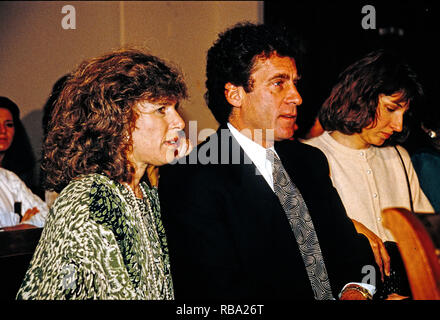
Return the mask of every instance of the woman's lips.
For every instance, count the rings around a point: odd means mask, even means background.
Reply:
[[[386,139],[389,139],[392,135],[394,133],[391,133],[381,132],[382,136]]]
[[[168,146],[177,148],[179,146],[178,139],[179,141],[178,137],[175,137],[171,139],[165,141],[165,144]]]

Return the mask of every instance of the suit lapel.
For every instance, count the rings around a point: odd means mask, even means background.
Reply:
[[[296,186],[299,190],[304,198],[307,198],[309,191],[310,183],[309,185],[310,176],[314,174],[307,165],[307,161],[312,161],[313,159],[304,160],[303,158],[305,155],[298,150],[297,143],[289,141],[286,141],[275,144],[275,148],[279,156],[281,161],[291,180]]]
[[[216,133],[218,162],[219,164],[227,160],[229,164],[215,166],[222,172],[222,180],[226,185],[224,198],[225,216],[225,221],[231,229],[231,236],[234,240],[237,251],[236,257],[242,272],[249,275],[253,279],[263,276],[265,271],[272,269],[275,263],[276,274],[268,276],[278,280],[270,281],[263,281],[265,290],[269,291],[276,290],[278,281],[285,281],[278,278],[286,275],[295,274],[295,284],[298,290],[313,297],[313,294],[295,238],[281,203],[264,178],[230,132],[227,126],[221,126]],[[239,153],[239,164],[234,157],[234,150]],[[222,142],[227,144],[222,146]]]
[[[226,125],[222,125],[217,132],[218,142],[227,143],[227,146],[219,146],[219,158],[225,160],[226,158],[229,164],[228,166],[235,186],[239,192],[241,197],[252,200],[250,202],[258,202],[263,199],[268,203],[268,198],[272,198],[270,202],[274,201],[278,202],[277,198],[261,173],[236,140]],[[228,153],[225,155],[226,149]]]
[[[234,202],[237,205],[235,217],[237,224],[241,229],[259,233],[259,237],[263,243],[275,236],[287,235],[286,241],[292,241],[293,250],[297,250],[296,242],[284,211],[278,198],[257,168],[232,135],[229,130],[222,132],[230,135],[229,156],[232,149],[239,150],[241,163],[226,166],[230,172],[232,183],[229,190],[235,199]],[[247,239],[242,238],[239,243],[247,243],[247,248],[241,248],[247,252],[254,251],[257,255],[259,251],[258,248],[268,243],[257,245],[253,242],[248,242],[251,237]],[[279,235],[274,235],[274,230],[270,228],[275,223],[278,227]],[[247,233],[243,233],[244,238]]]

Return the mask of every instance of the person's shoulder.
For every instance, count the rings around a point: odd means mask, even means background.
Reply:
[[[26,192],[28,189],[24,181],[20,179],[18,175],[11,171],[3,168],[0,168],[0,183],[5,186],[6,186],[6,189],[13,193],[17,196],[21,194],[27,194],[28,192]]]
[[[2,180],[13,181],[22,181],[19,177],[18,175],[13,172],[9,170],[4,168],[0,168],[0,177]]]
[[[203,142],[182,160],[176,163],[168,164],[159,168],[159,196],[172,195],[178,191],[185,194],[189,192],[194,192],[204,190],[218,190],[229,184],[230,181],[236,178],[234,175],[242,169],[246,165],[251,164],[251,162],[246,162],[242,159],[234,161],[233,155],[227,154],[223,159],[221,154],[212,154],[207,152],[217,152],[216,145],[209,151],[209,142]],[[239,149],[241,158],[243,154]]]
[[[400,163],[402,159],[403,161],[406,167],[407,166],[412,167],[412,164],[411,159],[409,153],[403,146],[399,145],[393,145],[391,146],[372,147],[376,150],[376,155],[378,155],[385,161],[390,160],[397,161]]]
[[[328,161],[324,153],[318,148],[296,141],[284,141],[276,147],[277,152],[281,155],[284,165],[298,174],[308,175],[310,178],[315,177],[329,176],[329,166]]]
[[[93,182],[95,178],[94,175],[82,175],[72,180],[59,194],[56,198],[52,206],[46,221],[46,228],[53,230],[55,227],[60,230],[67,230],[76,234],[84,229],[85,224],[89,219],[89,214],[90,192]]]
[[[106,176],[102,174],[93,173],[91,174],[87,174],[81,175],[71,180],[67,186],[62,190],[60,194],[70,193],[75,190],[76,191],[81,190],[81,191],[85,190],[89,190],[93,184],[104,184],[111,183],[111,180]]]
[[[286,154],[290,157],[294,157],[298,159],[305,159],[308,161],[321,161],[326,159],[324,153],[318,148],[312,145],[304,143],[304,142],[296,140],[290,141],[291,140],[286,140],[278,143],[277,148],[281,152]]]
[[[173,188],[173,189],[181,187],[186,189],[189,188],[203,188],[204,185],[212,184],[212,181],[218,181],[224,179],[230,171],[230,164],[225,164],[211,163],[209,162],[205,164],[198,161],[194,163],[169,164],[159,168],[159,194],[169,187]]]
[[[323,145],[326,138],[327,133],[325,132],[321,134],[321,135],[306,139],[299,139],[299,141],[300,143],[315,147],[319,147]]]
[[[82,225],[88,221],[95,220],[96,213],[103,215],[110,215],[110,209],[120,209],[120,197],[117,196],[117,187],[115,182],[105,175],[96,173],[81,175],[74,179],[62,190],[52,206],[53,210],[51,210],[58,219],[66,219],[70,221],[76,221],[77,226]]]
[[[323,152],[315,145],[317,144],[308,144],[303,141],[297,141],[298,148],[304,153],[309,154],[312,156],[316,157],[320,157],[324,156]],[[319,137],[317,137],[313,139],[316,141],[318,141]]]
[[[399,157],[399,153],[404,159],[409,159],[410,156],[408,150],[407,152],[406,148],[400,145],[391,145],[375,146],[373,145],[369,147],[372,148],[378,153],[384,156],[391,157],[389,156]]]
[[[74,179],[70,181],[68,185],[62,190],[56,200],[56,202],[68,203],[85,205],[88,204],[93,197],[94,191],[104,188],[105,189],[110,190],[115,187],[115,183],[111,179],[106,176],[102,174],[92,173],[94,174],[89,174],[81,175]]]
[[[404,147],[400,145],[396,145],[395,147],[388,147],[391,148],[397,148],[397,149],[401,155],[407,159],[411,158],[410,157],[409,153],[408,152]]]

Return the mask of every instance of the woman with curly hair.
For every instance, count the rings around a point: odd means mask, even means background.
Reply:
[[[358,232],[364,234],[369,240],[384,280],[383,297],[395,292],[403,296],[409,296],[410,292],[403,263],[391,232],[382,225],[382,210],[389,207],[405,207],[414,211],[425,212],[434,212],[432,207],[421,188],[407,151],[397,143],[406,130],[403,116],[410,108],[414,108],[418,101],[423,95],[423,91],[415,73],[401,58],[393,53],[378,49],[366,55],[346,68],[339,76],[337,83],[324,103],[319,113],[319,121],[326,131],[319,136],[304,142],[320,149],[326,156],[329,162],[332,181],[342,200],[348,215],[352,220]]]
[[[42,167],[46,175],[46,188],[60,193],[50,211],[41,238],[17,296],[20,299],[174,299],[169,263],[167,243],[161,219],[157,187],[152,185],[144,176],[149,169],[169,163],[186,152],[188,144],[178,137],[185,125],[176,110],[181,100],[187,97],[187,89],[180,73],[160,59],[135,49],[122,49],[83,62],[67,79],[52,111],[47,134],[43,147]]]

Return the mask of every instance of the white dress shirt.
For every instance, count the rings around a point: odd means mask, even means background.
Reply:
[[[252,161],[259,171],[255,174],[261,174],[269,185],[273,191],[274,190],[273,183],[273,174],[272,163],[267,159],[266,154],[266,148],[263,147],[238,131],[235,127],[229,123],[226,123],[231,132],[234,138],[235,138],[246,154]],[[276,154],[277,154],[273,146],[269,148]]]
[[[45,202],[31,191],[21,179],[15,174],[15,173],[0,167],[0,227],[14,226],[20,223],[20,216],[14,212],[14,202],[21,202],[22,216],[29,209],[35,207],[40,211],[23,223],[30,224],[40,227],[44,226],[46,218],[48,212],[48,208]]]

